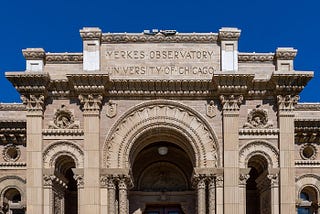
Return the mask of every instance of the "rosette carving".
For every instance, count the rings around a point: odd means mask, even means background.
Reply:
[[[79,121],[75,121],[74,118],[74,117],[71,111],[67,109],[65,105],[63,105],[58,109],[57,109],[55,113],[54,120],[49,124],[49,128],[54,129],[78,129],[79,127]]]
[[[252,109],[248,115],[247,121],[244,125],[244,128],[254,128],[261,129],[272,128],[273,126],[272,122],[268,121],[268,115],[266,110],[260,109]]]

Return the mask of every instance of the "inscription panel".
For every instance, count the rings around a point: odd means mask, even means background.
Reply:
[[[118,78],[124,77],[141,78],[155,77],[170,78],[183,78],[187,77],[196,78],[211,78],[215,71],[219,70],[220,54],[219,46],[216,44],[204,44],[190,43],[182,44],[162,43],[160,44],[103,44],[101,48],[101,70],[108,72],[111,77]]]

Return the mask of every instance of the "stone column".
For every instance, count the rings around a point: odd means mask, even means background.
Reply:
[[[74,177],[75,181],[76,179],[77,185],[77,189],[78,193],[77,191],[78,197],[78,214],[84,214],[83,210],[80,205],[84,204],[85,202],[86,204],[86,196],[85,198],[83,187],[84,189],[84,180],[83,175],[79,174],[75,174]]]
[[[53,199],[54,201],[53,194],[53,180],[52,175],[45,175],[43,176],[44,182],[44,214],[53,214]]]
[[[240,173],[239,180],[239,199],[240,203],[239,208],[239,214],[246,214],[246,185],[248,178],[249,180],[250,175],[247,173]]]
[[[277,96],[278,106],[278,114],[279,132],[280,130],[279,137],[280,163],[280,213],[295,213],[295,167],[294,160],[295,155],[294,140],[294,104],[296,104],[300,96],[295,96],[291,97],[290,95],[282,96]]]
[[[224,209],[223,200],[223,175],[216,175],[216,179],[215,177],[216,183],[216,213],[219,214],[224,214],[224,212],[223,207]]]
[[[106,175],[101,175],[100,178],[100,186],[101,184],[100,193],[100,214],[108,214],[108,176]]]
[[[223,130],[224,162],[223,160],[224,166],[224,214],[239,214],[239,150],[239,113],[240,105],[243,100],[243,96],[236,96],[232,95],[228,96],[221,95],[220,98],[223,109]]]
[[[119,181],[118,185],[119,193],[119,214],[127,214],[129,213],[128,207],[128,203],[127,190],[128,192],[127,183],[127,179],[125,178],[120,178]]]
[[[196,185],[197,191],[197,213],[200,214],[206,214],[206,187],[205,178],[203,177],[199,177],[198,176]]]
[[[28,214],[36,214],[44,212],[43,207],[43,169],[42,146],[42,133],[43,119],[44,95],[22,95],[21,98],[27,109],[27,141],[26,154],[27,158],[26,181],[26,189],[27,195],[26,200],[27,210]]]
[[[271,195],[271,214],[279,214],[279,179],[278,174],[269,174],[267,176],[270,181]]]
[[[216,214],[216,187],[215,178],[214,176],[210,176],[208,179],[208,201],[209,205],[208,210],[209,208],[208,213],[211,214]]]
[[[115,179],[113,177],[109,177],[108,180],[108,214],[111,213],[116,213],[116,207],[115,203],[116,199],[116,188]]]
[[[100,213],[100,144],[99,140],[100,122],[100,110],[102,99],[101,95],[90,94],[88,95],[79,95],[80,102],[83,106],[84,126],[84,185],[83,194],[87,197],[85,203],[82,203],[83,209],[81,208],[82,213]]]

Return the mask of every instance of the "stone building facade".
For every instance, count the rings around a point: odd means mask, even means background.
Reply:
[[[0,160],[0,204],[2,213],[55,214],[125,214],[129,213],[164,214],[257,214],[320,213],[320,156],[318,152],[320,148],[320,103],[298,103],[299,94],[313,76],[313,72],[294,70],[294,59],[298,50],[291,48],[279,48],[273,53],[243,53],[238,51],[239,28],[221,28],[218,33],[179,33],[169,30],[138,33],[102,33],[99,28],[83,28],[80,32],[83,42],[83,53],[49,53],[40,48],[29,48],[22,51],[26,61],[26,70],[22,72],[7,72],[6,76],[20,93],[23,104],[0,104],[0,148],[2,156]]]

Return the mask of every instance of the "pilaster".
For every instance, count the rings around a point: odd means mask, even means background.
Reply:
[[[238,69],[238,40],[240,36],[241,31],[239,29],[235,28],[221,28],[219,31],[219,37],[221,44],[221,70],[224,71],[237,71]]]
[[[294,162],[295,158],[294,137],[294,104],[298,103],[299,96],[292,96],[288,95],[282,96],[277,96],[278,106],[278,114],[279,132],[280,130],[279,137],[280,163],[280,213],[295,213],[295,167]]]
[[[268,179],[270,180],[271,192],[271,214],[279,214],[279,177],[278,173],[273,173],[275,174],[271,174],[267,175]]]
[[[216,179],[215,177],[216,183],[216,213],[219,214],[224,214],[224,207],[223,200],[224,202],[223,195],[224,195],[223,190],[223,175],[216,175]]]
[[[103,97],[98,94],[80,94],[79,97],[80,102],[82,105],[83,114],[84,118],[84,187],[83,191],[85,196],[90,198],[84,202],[83,210],[81,210],[81,213],[93,213],[97,214],[100,213],[100,145],[99,140],[100,110],[101,104]]]
[[[238,132],[239,112],[240,106],[243,100],[243,95],[230,95],[226,96],[221,94],[220,98],[223,110],[223,130],[224,162],[224,214],[239,214],[239,165],[239,130]]]
[[[27,160],[26,179],[27,205],[28,213],[31,214],[44,213],[43,206],[44,203],[43,198],[43,175],[42,142],[42,130],[44,102],[44,95],[38,95],[31,94],[29,95],[22,95],[21,98],[27,109],[27,145],[26,150]]]
[[[100,42],[102,34],[101,30],[99,28],[91,27],[86,27],[81,30],[80,29],[80,34],[83,40],[83,70],[86,71],[96,71],[100,70]]]
[[[250,171],[250,169],[240,169],[239,182],[239,200],[240,205],[239,210],[239,214],[246,214],[246,187],[247,181],[250,177],[249,173]]]
[[[199,175],[200,176],[196,176],[195,180],[195,184],[197,192],[197,214],[206,214],[206,177]]]

